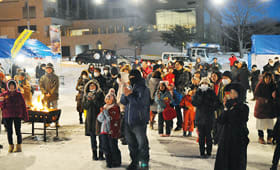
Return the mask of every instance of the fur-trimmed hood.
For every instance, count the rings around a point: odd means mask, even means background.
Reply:
[[[7,86],[7,90],[10,91],[9,86],[11,83],[14,83],[16,87],[15,86],[16,91],[18,91],[17,88],[18,90],[18,85],[16,81],[12,79],[8,81],[6,85]]]
[[[93,83],[94,84],[95,84],[97,88],[96,91],[97,92],[102,92],[102,91],[99,84],[97,80],[93,79],[93,80],[88,81],[86,85],[85,86],[84,90],[84,94],[87,94],[89,91],[89,85]]]

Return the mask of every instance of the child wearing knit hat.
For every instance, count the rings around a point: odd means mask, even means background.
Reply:
[[[116,167],[120,167],[121,165],[121,153],[118,147],[118,139],[120,136],[120,127],[121,121],[120,108],[116,103],[116,98],[115,89],[111,88],[105,98],[105,104],[101,109],[101,111],[97,118],[98,121],[101,122],[101,133],[100,131],[101,145],[102,149],[105,154],[107,167],[109,168]]]

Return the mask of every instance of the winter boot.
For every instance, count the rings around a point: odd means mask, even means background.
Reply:
[[[105,160],[104,155],[103,157],[103,152],[101,151],[99,151],[99,158],[97,159],[101,160]]]
[[[268,138],[267,140],[267,144],[273,144],[273,138]]]
[[[0,149],[3,149],[3,145],[0,145]]]
[[[12,153],[14,149],[14,145],[9,145],[8,153]]]
[[[140,167],[139,166],[137,163],[131,162],[127,168],[125,169],[128,170],[136,170]]]
[[[96,161],[98,160],[97,153],[97,151],[95,150],[92,151],[93,153],[92,159]]]
[[[272,170],[277,170],[277,167],[279,166],[275,165],[271,165],[273,166],[269,169]]]
[[[140,164],[140,168],[138,169],[143,170],[148,170],[149,168],[149,167],[148,163],[142,162]]]
[[[22,152],[22,149],[21,144],[16,144],[16,146],[13,152]]]
[[[83,124],[83,116],[82,118],[83,113],[81,113],[83,112],[79,113],[79,118],[80,124]]]
[[[183,137],[184,137],[188,136],[186,135],[186,131],[183,131]]]
[[[259,143],[261,144],[265,144],[264,138],[263,137],[259,137]]]
[[[192,137],[192,132],[189,132],[188,135],[188,137]]]
[[[106,167],[108,168],[112,168],[113,167],[112,164],[112,155],[108,154],[105,155],[106,159]]]

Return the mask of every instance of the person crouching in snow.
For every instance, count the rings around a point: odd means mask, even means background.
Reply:
[[[214,111],[221,105],[214,91],[210,87],[210,80],[207,78],[202,78],[201,83],[200,81],[200,86],[194,96],[192,101],[192,105],[196,107],[196,111],[195,122],[197,126],[199,133],[199,142],[200,154],[201,158],[205,158],[211,156],[212,148],[212,138],[211,134],[212,126],[214,118]],[[206,140],[206,144],[207,146],[205,149],[205,142]],[[206,149],[207,155],[205,155],[205,151]]]
[[[97,154],[97,150],[96,131],[96,124],[97,116],[100,110],[104,103],[104,95],[101,89],[97,80],[90,80],[85,86],[84,92],[83,107],[87,112],[85,124],[85,128],[86,136],[90,136],[91,140],[91,146],[93,154],[92,160],[98,160]],[[99,160],[104,160],[102,149],[101,151],[99,147]],[[99,146],[100,144],[100,139],[99,141]]]
[[[194,129],[195,110],[194,106],[192,104],[192,97],[195,93],[196,88],[195,90],[194,86],[191,87],[193,88],[189,88],[186,93],[186,94],[182,99],[180,103],[180,107],[184,109],[184,113],[183,130],[183,136],[186,137],[186,132],[190,132],[188,134],[188,136],[192,136],[192,133]]]
[[[161,137],[169,137],[171,132],[172,120],[164,120],[163,116],[163,112],[166,106],[165,102],[168,100],[170,100],[171,104],[173,101],[172,96],[167,88],[166,83],[168,83],[169,82],[161,81],[159,87],[159,89],[155,98],[155,101],[158,105],[158,131]],[[166,135],[163,134],[163,133],[164,121],[166,125]]]
[[[9,145],[8,153],[15,152],[21,152],[22,150],[21,143],[22,145],[21,124],[21,120],[23,120],[27,121],[28,119],[28,113],[27,111],[25,102],[23,97],[21,93],[16,90],[17,89],[17,85],[15,81],[14,80],[10,80],[7,84],[8,91],[5,92],[0,95],[0,106],[2,110],[4,120],[5,120],[6,125],[7,129],[7,133]],[[14,149],[13,138],[13,124],[14,124],[17,137],[17,144],[15,148]]]
[[[118,147],[118,139],[120,136],[120,129],[121,119],[120,108],[116,103],[116,98],[115,91],[114,89],[110,89],[108,94],[106,95],[105,99],[105,103],[106,103],[101,110],[100,114],[98,115],[97,120],[102,123],[101,128],[100,136],[101,140],[101,145],[102,149],[105,154],[107,166],[109,168],[116,167],[120,167],[121,165],[121,153]]]

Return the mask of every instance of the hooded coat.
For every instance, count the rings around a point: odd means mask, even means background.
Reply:
[[[96,135],[96,125],[97,115],[99,114],[100,110],[100,109],[104,104],[104,95],[101,89],[97,80],[90,80],[85,86],[84,90],[83,107],[87,110],[87,114],[85,124],[85,130],[86,136],[95,135]],[[94,92],[90,92],[89,89],[89,85],[92,84],[92,83],[96,85],[96,91]],[[90,100],[87,98],[89,97],[93,98]]]
[[[84,91],[85,86],[89,80],[89,79],[88,75],[87,77],[85,80],[82,76],[84,74],[89,75],[87,74],[89,73],[85,70],[83,71],[82,71],[80,76],[77,82],[76,89],[78,92],[78,94],[76,96],[77,107],[76,107],[78,112],[81,113],[83,112],[82,101],[83,101]]]
[[[7,87],[8,91],[5,92],[0,95],[2,97],[4,97],[4,101],[0,102],[0,106],[2,110],[3,118],[19,118],[23,120],[27,121],[29,117],[28,118],[28,113],[27,111],[25,102],[23,97],[21,93],[18,91],[11,92],[9,88],[9,84],[12,83],[17,83],[13,80],[11,80],[7,82]]]
[[[132,87],[132,94],[125,96],[123,93],[121,99],[121,104],[125,105],[125,123],[131,126],[144,125],[148,123],[150,119],[150,90],[146,87],[145,83],[145,79],[141,78],[139,78],[139,79]]]
[[[232,100],[226,104],[226,108],[221,115],[217,121],[223,126],[222,129],[223,129],[220,135],[218,143],[218,148],[215,165],[215,170],[246,170],[247,158],[247,148],[249,141],[248,135],[249,131],[247,127],[247,122],[249,118],[249,107],[243,103],[245,97],[240,95],[237,100]]]

